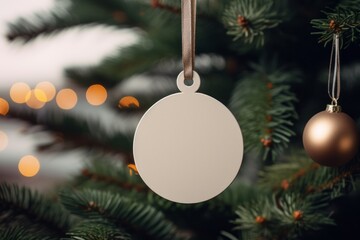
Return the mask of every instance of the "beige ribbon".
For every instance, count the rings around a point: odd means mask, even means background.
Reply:
[[[182,56],[184,71],[184,76],[185,80],[193,80],[193,75],[195,55],[195,40],[196,18],[196,0],[182,0],[182,7],[181,5],[182,11]]]

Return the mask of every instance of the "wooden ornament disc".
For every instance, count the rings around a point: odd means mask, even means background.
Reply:
[[[229,186],[236,176],[241,166],[243,154],[243,140],[240,128],[232,113],[221,103],[210,96],[196,92],[200,85],[200,78],[195,71],[192,86],[185,86],[183,72],[179,76],[177,82],[179,88],[182,92],[165,97],[156,103],[144,114],[137,127],[134,138],[133,150],[135,162],[139,174],[146,184],[157,194],[169,200],[180,203],[196,203],[208,200],[219,194]]]

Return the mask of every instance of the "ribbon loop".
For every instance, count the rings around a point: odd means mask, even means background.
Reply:
[[[333,40],[329,66],[328,85],[328,92],[329,96],[331,99],[333,104],[337,105],[339,97],[340,97],[340,90],[341,86],[340,81],[340,52],[339,37],[338,33],[333,35]],[[333,73],[332,75],[331,73],[333,69]],[[335,57],[334,54],[334,50],[335,52]],[[334,67],[332,67],[333,65],[334,63]]]
[[[181,5],[182,11],[182,56],[184,71],[184,76],[185,80],[193,80],[193,76],[195,56],[195,49],[196,15],[196,0],[182,0],[182,7]]]

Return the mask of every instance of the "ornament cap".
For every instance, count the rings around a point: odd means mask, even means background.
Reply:
[[[326,108],[326,111],[330,113],[338,113],[342,112],[342,110],[341,106],[338,105],[328,104]]]

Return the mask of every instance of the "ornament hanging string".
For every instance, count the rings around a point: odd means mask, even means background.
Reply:
[[[333,36],[333,40],[331,54],[330,59],[328,81],[328,92],[330,99],[331,97],[332,103],[330,104],[337,106],[338,104],[338,100],[340,96],[340,86],[341,88],[340,79],[340,51],[339,40],[339,36],[338,34],[334,34]],[[333,69],[333,75],[331,75],[332,73],[331,73]],[[335,56],[334,54],[335,51]],[[334,68],[333,66],[334,63]]]
[[[182,56],[184,71],[184,76],[185,80],[193,80],[193,75],[195,56],[195,46],[196,12],[196,0],[182,0],[182,52]]]

